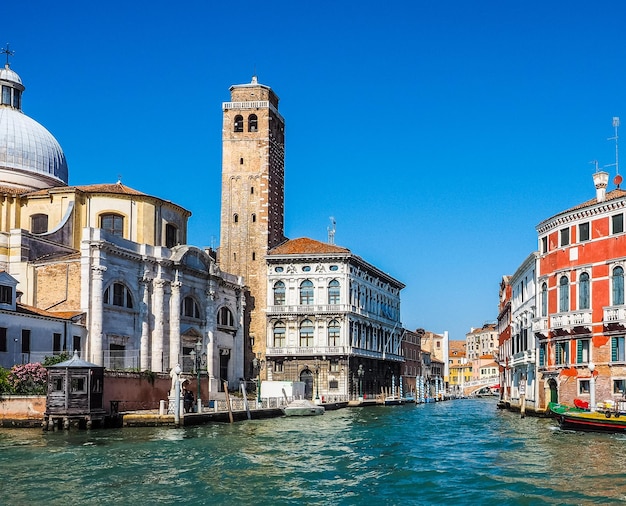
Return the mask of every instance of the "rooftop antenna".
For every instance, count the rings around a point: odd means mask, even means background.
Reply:
[[[612,124],[615,133],[613,137],[607,139],[615,141],[615,163],[607,166],[615,166],[616,174],[613,181],[617,188],[619,189],[620,185],[622,181],[622,176],[619,175],[619,168],[618,145],[618,128],[620,124],[619,117],[614,116],[612,120]]]
[[[2,48],[0,51],[1,54],[5,54],[6,56],[6,65],[5,63],[6,69],[10,67],[9,57],[14,55],[15,53],[14,51],[10,50],[10,48],[9,43],[7,43],[5,48]]]
[[[330,218],[329,218],[331,222],[331,226],[328,227],[328,243],[332,245],[334,245],[334,238],[336,230],[336,223],[335,218],[331,216]]]

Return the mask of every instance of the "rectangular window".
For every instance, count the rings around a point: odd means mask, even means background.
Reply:
[[[284,363],[281,361],[275,361],[274,364],[274,372],[284,372]]]
[[[548,251],[548,240],[547,236],[541,238],[541,252],[543,253],[547,253]]]
[[[3,84],[2,89],[2,104],[5,105],[11,105],[11,88],[8,86],[4,86]]]
[[[624,379],[614,379],[613,382],[613,393],[615,394],[619,394],[624,395],[626,392],[626,380]]]
[[[31,331],[27,329],[23,329],[21,334],[22,336],[22,354],[30,354],[30,337]]]
[[[166,238],[165,239],[166,243],[166,247],[171,249],[178,244],[178,229],[174,225],[170,224],[166,224],[165,231]]]
[[[73,345],[72,352],[75,351],[81,352],[81,340],[80,336],[73,336]]]
[[[622,362],[626,361],[625,350],[625,339],[623,335],[618,337],[611,337],[611,362]]]
[[[590,339],[577,339],[577,356],[576,363],[581,364],[589,363],[590,359],[589,351],[590,349]]]
[[[555,360],[557,365],[568,365],[568,342],[560,342],[555,344]]]
[[[560,242],[561,246],[565,246],[569,245],[570,241],[570,232],[569,227],[560,230]]]
[[[34,234],[45,234],[48,230],[48,216],[45,214],[36,214],[31,217],[31,232]]]
[[[590,380],[586,379],[580,379],[579,382],[578,394],[589,394],[590,390]]]
[[[72,377],[71,380],[71,392],[77,393],[78,392],[86,392],[86,377]]]
[[[51,378],[52,390],[57,391],[63,391],[64,378],[61,376],[55,376]]]
[[[612,223],[612,232],[613,234],[622,233],[624,230],[623,219],[623,214],[616,214],[618,215],[614,215],[611,217]]]
[[[53,336],[53,355],[57,355],[61,353],[61,334],[59,333],[54,333]]]
[[[7,329],[8,328],[0,327],[0,352],[6,352],[8,351],[7,342]]]
[[[330,372],[332,372],[336,373],[340,372],[340,365],[338,361],[334,360],[330,362]]]
[[[13,290],[11,286],[1,285],[0,286],[0,303],[5,304],[12,304],[12,302]]]
[[[339,387],[339,385],[338,380],[329,380],[329,389],[333,390],[337,390]]]
[[[578,228],[579,232],[579,236],[578,238],[579,242],[583,242],[591,240],[590,239],[589,230],[590,232],[589,226],[589,222],[584,222],[586,223],[581,223]]]

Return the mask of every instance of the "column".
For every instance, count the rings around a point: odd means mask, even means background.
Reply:
[[[181,363],[179,356],[180,356],[181,341],[180,336],[180,322],[181,300],[181,295],[180,291],[182,283],[179,279],[179,273],[177,270],[175,276],[175,281],[171,283],[170,317],[169,321],[170,341],[169,367],[172,368]]]
[[[104,366],[103,347],[103,277],[104,273],[107,269],[105,266],[97,265],[92,267],[92,291],[91,314],[91,318],[89,335],[90,345],[89,349],[91,353],[90,361],[100,366]]]
[[[164,331],[164,292],[167,281],[161,278],[153,280],[154,293],[153,300],[154,329],[152,335],[152,357],[151,364],[153,372],[163,372]]]
[[[150,370],[152,369],[150,361],[149,349],[150,339],[150,287],[152,279],[149,275],[149,271],[147,268],[143,276],[138,280],[142,291],[142,300],[140,306],[141,335],[140,344],[140,366],[141,370]]]
[[[214,289],[214,283],[211,278],[209,288],[205,291],[206,299],[205,317],[206,325],[206,332],[207,338],[206,343],[207,363],[206,363],[208,379],[209,400],[213,397],[212,393],[220,391],[215,374],[216,369],[220,364],[215,362],[219,359],[215,339],[214,332],[216,325],[215,305],[216,293]]]

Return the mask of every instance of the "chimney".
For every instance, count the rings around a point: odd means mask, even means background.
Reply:
[[[594,173],[593,178],[596,190],[596,198],[598,202],[604,202],[606,198],[606,190],[608,182],[609,174],[603,171],[598,172]]]

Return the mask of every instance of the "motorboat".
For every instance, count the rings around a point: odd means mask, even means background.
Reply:
[[[324,406],[316,404],[306,399],[298,399],[290,402],[285,406],[281,408],[285,416],[315,416],[324,414],[325,410]]]

